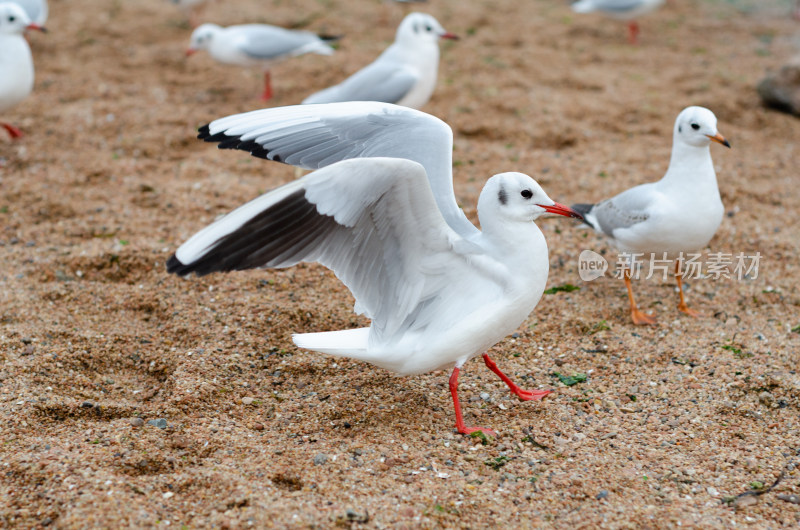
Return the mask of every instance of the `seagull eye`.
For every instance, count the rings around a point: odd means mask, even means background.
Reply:
[[[426,31],[428,32],[432,32],[433,30],[433,29],[431,25],[427,25],[426,27]]]
[[[8,22],[12,23],[15,22],[16,19],[15,16],[11,15],[12,16],[8,16]]]
[[[700,128],[700,126],[696,123],[692,123],[691,126],[693,130],[699,130]]]
[[[527,189],[525,189],[521,191],[521,196],[526,199],[530,199],[532,196],[533,195],[531,190]]]

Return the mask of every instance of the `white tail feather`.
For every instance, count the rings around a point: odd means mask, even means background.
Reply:
[[[368,354],[368,346],[369,328],[358,328],[354,329],[326,332],[293,334],[293,342],[299,347],[316,351],[327,354],[371,361],[372,356]]]

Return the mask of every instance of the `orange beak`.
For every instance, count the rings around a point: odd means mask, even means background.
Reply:
[[[185,55],[187,57],[189,57],[197,52],[197,50],[195,49],[190,48],[186,50]]]
[[[452,33],[448,32],[445,33],[440,35],[440,38],[444,39],[453,40],[459,40],[458,36]]]
[[[27,26],[26,25],[26,29],[31,30],[35,30],[39,31],[43,33],[47,33],[48,31],[46,27],[33,23],[32,23]]]
[[[542,205],[537,205],[545,209],[549,213],[575,218],[580,220],[584,220],[584,217],[579,213],[571,208],[559,203],[556,203],[550,206]]]
[[[715,136],[707,135],[711,140],[716,142],[726,147],[731,148],[731,146],[727,139],[725,139],[725,137],[718,133]]]

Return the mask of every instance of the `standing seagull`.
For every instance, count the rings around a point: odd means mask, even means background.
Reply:
[[[26,98],[32,92],[34,81],[34,67],[31,52],[28,44],[23,35],[25,29],[33,29],[44,31],[43,27],[32,22],[22,8],[15,3],[3,2],[0,5],[0,113],[8,110]],[[0,122],[0,126],[6,129],[12,138],[18,138],[23,135],[20,130],[8,123]]]
[[[350,101],[377,101],[396,104],[418,109],[430,99],[436,84],[439,56],[438,39],[457,39],[457,36],[446,31],[433,16],[421,13],[412,13],[404,18],[397,30],[395,42],[372,63],[357,72],[339,84],[316,93],[305,99],[302,104],[328,103]]]
[[[226,64],[245,66],[259,66],[264,69],[265,87],[261,99],[266,102],[273,96],[269,68],[277,61],[311,52],[323,55],[330,55],[335,51],[326,43],[338,39],[338,37],[323,37],[307,31],[291,30],[264,24],[251,24],[222,27],[215,24],[203,24],[192,31],[190,48],[186,51],[187,56],[201,50],[206,50],[216,61]]]
[[[173,4],[179,7],[185,14],[189,20],[189,24],[193,27],[197,27],[199,18],[198,19],[198,14],[201,9],[207,5],[207,0],[168,0]]]
[[[572,4],[572,9],[578,13],[585,13],[598,12],[615,19],[628,21],[629,41],[632,44],[636,44],[638,39],[639,27],[635,19],[656,9],[664,3],[664,0],[580,0]]]
[[[709,147],[711,140],[730,148],[730,143],[717,131],[717,120],[714,114],[706,108],[693,106],[683,110],[675,121],[671,159],[666,173],[660,181],[637,186],[596,204],[577,204],[572,207],[585,216],[585,223],[609,238],[614,246],[625,253],[664,254],[676,260],[675,275],[680,295],[679,310],[692,316],[700,316],[686,305],[684,298],[680,257],[682,253],[694,251],[707,245],[720,225],[724,213]],[[638,310],[633,295],[630,278],[630,272],[627,268],[623,273],[629,297],[632,320],[636,324],[656,324],[655,318]]]
[[[17,4],[22,7],[28,16],[29,19],[35,24],[39,26],[44,26],[47,21],[49,10],[47,0],[5,0]]]
[[[194,235],[168,260],[167,271],[181,275],[259,268],[288,267],[303,261],[318,262],[333,270],[356,297],[355,310],[373,320],[368,328],[293,335],[297,346],[333,355],[360,359],[403,375],[424,373],[439,369],[453,369],[450,382],[458,432],[468,434],[479,430],[493,435],[490,429],[468,428],[464,423],[457,393],[459,371],[466,361],[482,352],[485,363],[521,400],[542,399],[550,390],[525,391],[515,385],[484,352],[524,321],[542,296],[549,270],[547,245],[534,220],[546,212],[580,218],[576,212],[551,200],[533,179],[520,173],[503,173],[490,178],[479,197],[478,210],[481,232],[462,215],[451,189],[452,131],[446,124],[430,115],[394,105],[360,102],[259,110],[218,120],[201,129],[201,137],[222,147],[244,149],[255,155],[308,168],[325,167],[251,201]],[[393,158],[369,158],[373,155],[389,155]]]

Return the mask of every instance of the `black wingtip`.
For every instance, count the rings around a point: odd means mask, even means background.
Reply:
[[[210,124],[206,124],[204,125],[198,129],[198,133],[197,137],[198,139],[202,139],[204,140],[210,136]]]
[[[188,275],[191,271],[191,267],[184,264],[173,254],[168,260],[166,264],[167,272],[173,274],[180,276],[184,276]]]
[[[593,228],[595,226],[586,219],[586,215],[593,209],[595,205],[593,204],[581,203],[583,204],[574,204],[570,207],[576,211],[583,216],[582,222]]]
[[[327,43],[334,42],[336,42],[340,40],[345,36],[343,35],[334,35],[318,34],[318,37],[322,40]]]

